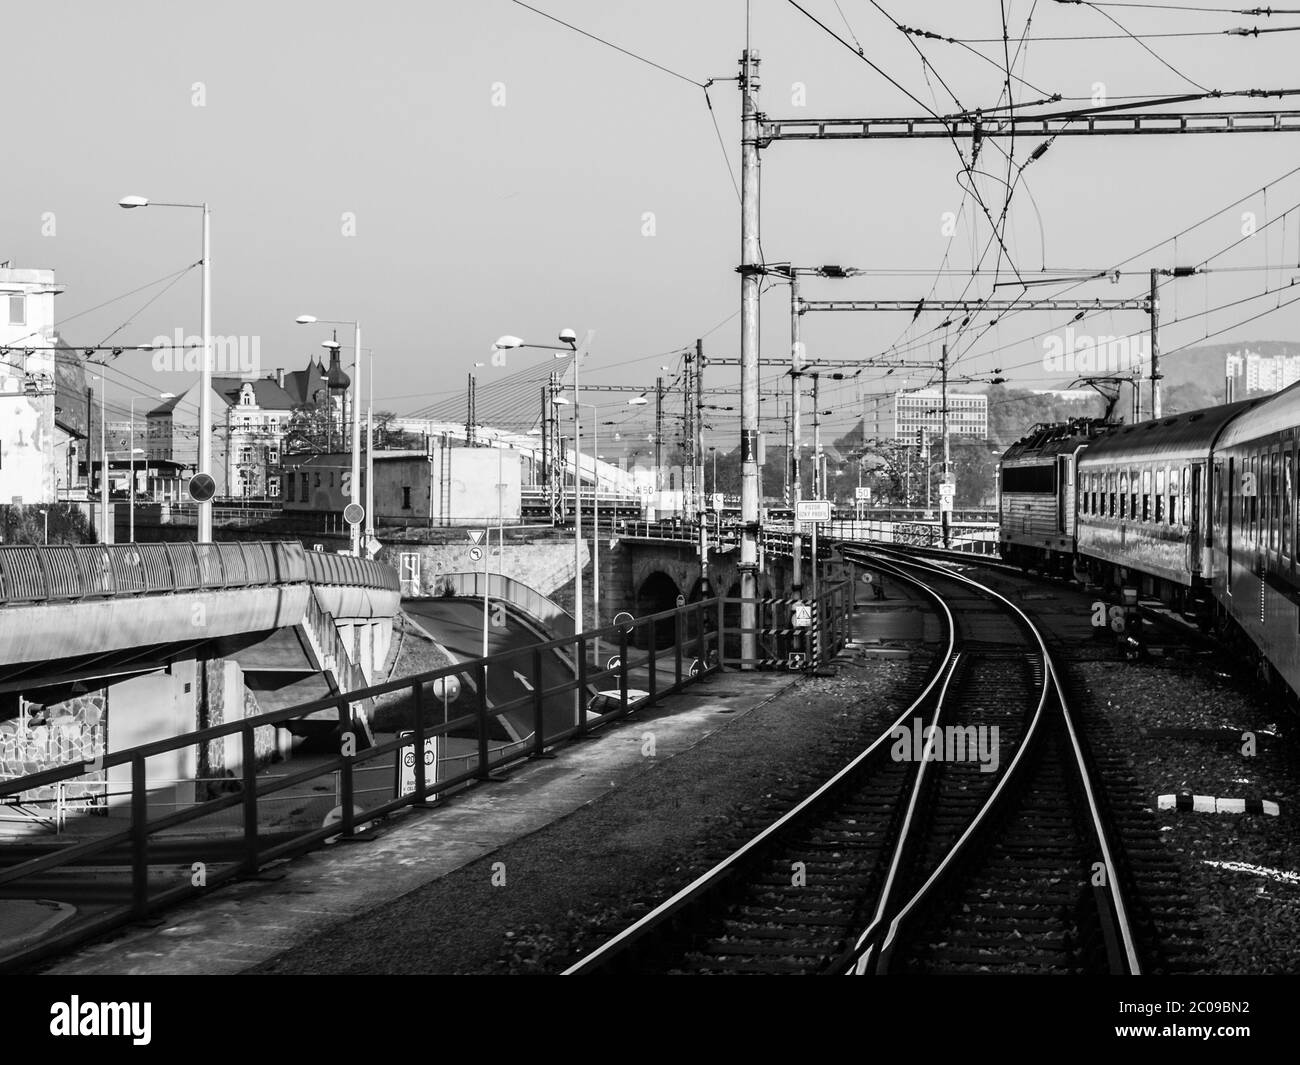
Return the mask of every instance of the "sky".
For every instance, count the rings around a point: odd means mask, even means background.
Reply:
[[[1300,25],[1300,20],[1023,0],[800,0],[806,14],[787,0],[539,0],[531,5],[668,69],[651,66],[508,0],[228,3],[46,1],[6,12],[6,80],[21,109],[10,113],[0,208],[0,261],[57,271],[59,331],[72,345],[133,344],[200,329],[198,258],[200,212],[166,208],[125,211],[115,205],[125,194],[212,206],[213,333],[257,339],[262,371],[300,368],[328,337],[328,327],[295,325],[298,314],[360,322],[374,357],[376,407],[408,414],[457,394],[472,370],[484,387],[548,354],[511,351],[506,367],[476,367],[503,333],[550,345],[563,327],[595,332],[582,381],[648,385],[701,337],[707,356],[739,355],[739,95],[732,79],[746,42],[759,53],[759,108],[770,117],[884,117],[1005,104],[1002,20],[1006,15],[1017,108],[1057,92],[1078,107],[1093,99],[1295,87],[1294,35],[1224,36],[1229,27]],[[1171,283],[1161,296],[1161,348],[1171,352],[1199,340],[1297,339],[1300,312],[1285,308],[1238,325],[1292,297],[1281,291],[1300,270],[1300,174],[1300,136],[1243,134],[1230,136],[1060,137],[1018,175],[1004,227],[1008,255],[983,260],[1016,295],[1016,270],[1125,268],[1132,276],[1080,285],[1069,296],[1141,295],[1149,268],[1212,262],[1216,272]],[[855,266],[873,273],[855,279],[806,281],[806,299],[990,296],[994,276],[965,277],[992,233],[952,141],[775,142],[762,152],[762,242],[765,261]],[[1067,388],[1071,375],[1044,369],[1044,334],[1061,333],[1073,315],[1024,311],[986,330],[988,314],[951,339],[958,373],[985,379],[996,370],[1022,387]],[[803,334],[810,355],[938,361],[942,315],[805,314]],[[858,420],[866,394],[930,381],[932,369],[899,367],[822,389],[831,435]],[[155,371],[149,353],[123,352],[109,370],[111,402],[184,390],[184,371]],[[789,288],[774,282],[763,295],[762,355],[789,353]],[[972,179],[994,220],[1004,207],[1008,161],[986,145]],[[1116,336],[1146,330],[1143,312],[1114,312],[1088,324]],[[707,440],[730,451],[739,435],[738,418],[717,411]],[[653,416],[605,393],[601,413],[627,426]],[[1276,98],[1187,103],[1188,110],[1291,107]],[[738,367],[714,367],[709,387],[738,385]],[[893,19],[962,43],[905,35]],[[1018,138],[1014,169],[1043,141]],[[1213,35],[1132,39],[1126,32]],[[780,369],[768,368],[764,385],[780,386]]]

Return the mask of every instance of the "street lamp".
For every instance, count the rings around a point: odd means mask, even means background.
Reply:
[[[351,457],[350,504],[360,507],[361,492],[360,487],[360,389],[361,329],[359,320],[348,321],[319,319],[311,315],[300,315],[295,320],[299,325],[315,324],[352,325],[354,330],[354,348],[356,359],[352,384],[352,432]],[[352,554],[358,558],[361,554],[361,522],[350,525]],[[366,510],[367,527],[372,529],[368,508]]]
[[[133,396],[130,401],[129,443],[131,447],[129,497],[129,527],[128,542],[134,543],[134,517],[136,489],[136,482],[134,464],[134,455],[144,453],[144,449],[134,448],[134,405],[137,397]],[[164,400],[174,398],[174,394],[170,392],[164,392],[159,394],[158,398]],[[146,480],[147,478],[147,456],[146,458]]]
[[[593,460],[593,599],[592,628],[599,629],[600,598],[599,587],[599,545],[600,541],[599,518],[599,473],[597,463],[599,457],[598,420],[598,408],[596,404],[581,403],[576,406],[590,408],[593,415],[593,434],[592,438]],[[598,637],[593,644],[596,663],[600,661],[600,642]],[[562,396],[556,396],[553,401],[557,405],[570,405],[570,401]],[[581,455],[575,451],[577,464],[581,464]],[[575,410],[575,425],[577,422],[577,414]]]
[[[210,474],[211,454],[211,405],[212,347],[211,343],[210,212],[207,202],[192,204],[151,201],[145,197],[132,195],[119,199],[119,206],[125,209],[153,206],[198,209],[202,211],[202,295],[201,310],[203,343],[198,410],[199,421],[196,464],[198,474]],[[197,542],[212,542],[212,499],[198,502]]]
[[[563,346],[528,344],[518,337],[509,335],[501,336],[492,346],[497,350],[527,348],[557,352],[556,359],[572,354],[574,361],[574,398],[575,412],[574,421],[575,435],[574,439],[575,461],[574,485],[575,491],[575,574],[574,579],[575,633],[583,632],[582,553],[581,479],[580,474],[581,458],[580,441],[579,380],[580,355],[584,354],[594,334],[589,330],[580,349],[573,329],[560,330],[558,337]]]

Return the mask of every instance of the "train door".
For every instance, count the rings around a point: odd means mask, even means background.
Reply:
[[[1057,474],[1057,532],[1066,533],[1069,529],[1068,519],[1069,517],[1067,493],[1072,479],[1069,475],[1071,471],[1069,456],[1059,456]]]
[[[1201,499],[1203,466],[1194,463],[1191,468],[1190,502],[1187,498],[1187,484],[1183,485],[1183,495],[1182,506],[1187,507],[1190,503],[1189,524],[1189,540],[1191,547],[1191,572],[1200,574],[1203,547],[1201,529]]]
[[[1224,491],[1226,499],[1224,530],[1225,544],[1225,580],[1227,596],[1232,597],[1232,577],[1235,516],[1234,508],[1236,465],[1235,458],[1229,457]]]

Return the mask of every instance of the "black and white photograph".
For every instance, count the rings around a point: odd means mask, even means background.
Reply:
[[[271,998],[421,1010],[410,976],[956,976],[945,985],[878,979],[853,995],[882,1019],[939,985],[991,1004],[1013,987],[1024,1014],[1078,1046],[1248,1047],[1287,1018],[1265,1003],[1300,966],[1300,280],[1300,8],[1105,0],[314,0],[50,0],[5,9],[7,128],[0,199],[0,975],[36,1003],[21,1021],[33,1039],[162,1049],[164,1030],[214,1019],[172,976],[272,976]],[[245,984],[218,981],[211,1001],[246,1002]],[[1069,1028],[1047,1007],[1077,993]]]

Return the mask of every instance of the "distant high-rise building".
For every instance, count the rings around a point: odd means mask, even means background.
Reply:
[[[1225,357],[1225,377],[1230,383],[1232,395],[1236,398],[1245,398],[1248,394],[1276,392],[1300,380],[1300,356],[1290,355],[1267,356],[1247,349],[1229,353]]]

